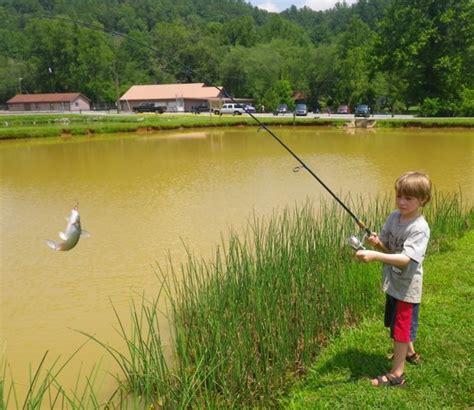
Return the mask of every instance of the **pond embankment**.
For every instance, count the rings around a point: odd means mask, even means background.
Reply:
[[[167,130],[187,128],[247,126],[259,126],[256,121],[248,116],[227,116],[205,115],[173,114],[158,115],[154,114],[122,115],[62,114],[25,114],[23,115],[2,115],[0,122],[0,139],[12,139],[50,137],[89,136],[97,134],[123,133],[130,132],[154,132],[162,130]],[[371,122],[371,127],[378,128],[395,128],[404,127],[427,128],[474,128],[474,118],[466,118],[438,119],[434,118],[402,119],[376,119]],[[348,127],[354,121],[352,117],[346,118],[293,117],[294,116],[278,117],[258,117],[262,123],[269,126],[311,126],[334,127]]]

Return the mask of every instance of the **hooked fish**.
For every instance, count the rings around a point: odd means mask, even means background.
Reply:
[[[79,240],[80,236],[90,236],[89,232],[85,231],[81,227],[79,210],[77,204],[72,210],[69,218],[66,218],[67,222],[66,228],[64,232],[59,232],[59,236],[62,241],[61,242],[57,242],[50,240],[46,240],[47,245],[53,249],[59,251],[67,251],[75,247]]]

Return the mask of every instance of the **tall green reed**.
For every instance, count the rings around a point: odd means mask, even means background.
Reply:
[[[191,378],[201,391],[195,389],[193,400],[194,405],[213,403],[217,407],[272,404],[291,379],[303,372],[322,346],[344,326],[356,323],[364,316],[373,313],[381,299],[379,288],[379,266],[357,264],[346,244],[346,239],[355,228],[353,223],[335,204],[321,204],[317,211],[309,204],[275,215],[267,220],[254,217],[242,236],[232,232],[226,243],[222,243],[211,262],[201,260],[190,255],[187,265],[182,265],[179,273],[172,270],[162,277],[175,278],[167,287],[171,302],[171,312],[175,351],[173,371],[181,381]],[[461,233],[466,216],[460,196],[447,195],[440,198],[436,196],[428,211],[434,239]],[[376,198],[367,205],[367,201],[347,199],[357,214],[366,216],[368,225],[379,231],[392,206],[392,199],[387,196],[383,198]]]

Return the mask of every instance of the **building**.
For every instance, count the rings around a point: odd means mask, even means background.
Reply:
[[[79,93],[49,93],[45,94],[19,94],[7,101],[8,109],[11,111],[58,111],[62,112],[67,111],[83,111],[90,110],[90,99]]]
[[[180,112],[191,111],[192,107],[202,104],[208,104],[212,100],[219,100],[223,98],[222,93],[215,87],[211,87],[207,86],[203,83],[191,83],[187,84],[167,84],[145,85],[136,85],[131,87],[120,99],[121,108],[125,111],[132,111],[133,108],[143,103],[154,103],[164,108],[165,111],[172,112]]]

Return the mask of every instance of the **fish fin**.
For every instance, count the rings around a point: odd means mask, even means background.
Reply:
[[[81,230],[81,236],[88,237],[92,236],[91,235],[89,231],[82,229]]]
[[[59,232],[59,235],[60,239],[64,240],[65,242],[67,239],[67,238],[64,232]]]
[[[55,242],[51,240],[46,240],[46,244],[51,248],[55,250],[59,250],[59,245]]]

